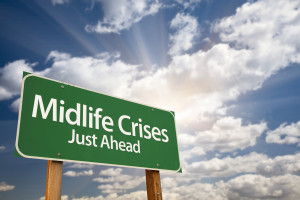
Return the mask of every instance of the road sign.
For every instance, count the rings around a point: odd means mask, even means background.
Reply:
[[[16,142],[16,150],[22,157],[51,160],[74,161],[95,164],[115,165],[148,169],[180,171],[180,164],[178,147],[174,115],[172,112],[114,97],[54,80],[38,76],[31,74],[27,74],[23,79],[23,83],[19,116],[18,128]]]

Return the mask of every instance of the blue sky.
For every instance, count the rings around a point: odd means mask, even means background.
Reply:
[[[299,0],[267,0],[253,1],[231,0],[150,1],[116,0],[112,1],[98,0],[66,0],[20,1],[0,1],[0,129],[0,199],[43,199],[46,183],[47,161],[14,157],[14,151],[21,87],[22,72],[26,71],[119,97],[175,111],[178,138],[183,174],[172,173],[161,171],[162,188],[164,199],[241,199],[245,200],[264,199],[297,199],[300,195],[299,187],[300,181],[300,90],[300,21]],[[146,199],[146,191],[144,170],[128,168],[68,163],[64,163],[62,186],[62,199],[98,200],[111,199]]]

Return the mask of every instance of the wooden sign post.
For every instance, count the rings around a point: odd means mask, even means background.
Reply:
[[[147,195],[147,199],[150,200],[162,200],[162,192],[161,188],[160,175],[159,171],[153,170],[145,170],[146,175],[146,179]]]
[[[63,162],[61,161],[56,161],[48,160],[47,176],[46,189],[45,200],[60,200],[61,198],[61,190],[62,176],[62,172]]]

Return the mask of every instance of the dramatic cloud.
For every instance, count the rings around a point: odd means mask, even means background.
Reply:
[[[213,177],[221,177],[232,176],[236,174],[247,173],[252,173],[256,172],[256,169],[259,162],[268,158],[266,155],[260,154],[254,152],[250,154],[245,156],[240,156],[233,158],[229,157],[223,158],[225,159],[214,158],[208,161],[195,162],[191,163],[189,167],[187,168],[192,172],[196,172],[197,174],[201,174],[202,176]]]
[[[275,176],[289,174],[296,174],[300,172],[300,164],[299,157],[300,159],[300,154],[280,156],[275,157],[273,159],[264,154],[260,154],[255,152],[253,152],[248,155],[233,157],[226,157],[221,159],[217,158],[212,159],[207,161],[194,162],[190,163],[186,169],[189,172],[195,173],[202,177],[224,177],[233,176],[237,174],[248,173],[258,173],[265,176]]]
[[[76,163],[72,163],[64,162],[64,166],[67,168],[73,168],[77,169],[75,168],[79,169],[86,168],[90,169],[94,167],[94,165],[90,164]]]
[[[137,187],[144,182],[145,182],[145,177],[134,177],[130,179],[130,180],[122,182],[116,182],[109,184],[103,184],[98,186],[98,187],[104,194],[117,193],[124,192],[124,190],[126,190],[133,189]]]
[[[116,176],[112,176],[104,178],[100,177],[96,178],[93,179],[93,181],[101,183],[106,183],[121,182],[128,181],[132,179],[132,176],[128,175],[120,175]]]
[[[62,195],[61,198],[61,200],[69,200],[69,199],[68,195]],[[41,200],[45,200],[45,196],[44,196],[39,199]]]
[[[134,176],[126,174],[122,174],[123,169],[119,168],[108,168],[108,169],[100,171],[99,174],[101,176],[105,176],[105,178],[102,177],[94,178],[93,181],[101,183],[103,183],[97,187],[102,191],[102,193],[108,194],[124,192],[124,190],[134,189],[144,182],[145,182],[145,177]],[[107,184],[102,184],[105,183]]]
[[[190,8],[194,9],[195,5],[199,4],[201,1],[202,0],[177,0],[178,3],[183,5],[184,8],[187,9],[185,8]]]
[[[293,123],[289,125],[285,124],[287,123],[282,124],[276,129],[272,131],[268,131],[267,133],[266,142],[269,143],[288,144],[298,144],[299,147],[300,145],[300,121],[296,122],[298,123]]]
[[[86,176],[92,176],[94,174],[93,171],[94,170],[80,171],[78,172],[70,170],[70,171],[65,172],[64,175],[67,176],[71,177]]]
[[[273,159],[265,159],[261,160],[257,166],[257,172],[261,174],[267,176],[274,176],[288,174],[299,174],[300,170],[300,153],[293,155],[278,156]]]
[[[265,177],[258,175],[243,175],[231,180],[227,183],[226,183],[225,187],[227,191],[227,199],[237,200],[244,199],[244,200],[265,199],[272,199],[291,200],[296,199],[300,196],[300,192],[297,188],[300,183],[300,176],[289,175],[274,177]]]
[[[300,194],[298,189],[298,185],[300,182],[300,177],[293,175],[288,175],[273,177],[266,177],[259,175],[246,174],[229,180],[228,182],[220,181],[213,184],[198,183],[188,184],[183,184],[179,186],[166,189],[163,194],[165,199],[164,193],[171,196],[177,197],[173,199],[180,199],[203,200],[209,199],[226,200],[241,200],[239,199],[248,200],[266,199],[270,200],[272,199],[291,200],[296,199]]]
[[[153,15],[153,14],[157,13],[161,5],[155,1],[147,0],[136,1],[132,0],[116,0],[110,1],[100,0],[103,8],[104,16],[103,20],[99,20],[96,25],[87,25],[85,29],[89,32],[106,33],[120,33],[120,31],[128,29],[134,24],[138,22],[143,18],[149,15]]]
[[[298,9],[300,5],[300,1],[290,0],[279,0],[276,4],[271,0],[266,0],[253,3],[245,3],[242,7],[238,8],[236,14],[227,18],[221,20],[215,27],[215,31],[220,33],[221,41],[232,43],[236,49],[247,49],[251,51],[252,60],[248,63],[249,69],[253,69],[258,73],[265,73],[265,77],[269,76],[277,70],[286,66],[291,62],[300,62],[300,57],[299,52],[300,42],[298,39],[298,35],[300,31],[299,22],[300,24],[300,14]]]
[[[252,124],[242,125],[242,118],[224,117],[215,122],[212,127],[207,130],[190,134],[182,133],[178,135],[179,146],[184,149],[180,153],[182,164],[184,168],[188,166],[188,161],[193,158],[197,158],[204,155],[208,152],[213,151],[224,153],[225,152],[233,152],[237,150],[242,150],[248,147],[254,146],[257,140],[267,128],[266,122],[262,122],[258,124]],[[197,168],[195,165],[191,168]]]
[[[164,186],[163,197],[165,199],[178,199],[201,200],[211,199],[218,200],[250,200],[265,199],[269,200],[273,199],[288,200],[292,200],[297,199],[300,194],[298,187],[300,180],[300,176],[291,175],[287,175],[271,177],[266,177],[259,175],[247,174],[228,180],[227,182],[219,181],[213,184],[207,183],[198,183],[200,182],[189,184],[182,183],[179,185],[174,185],[172,179],[166,178],[161,181]],[[130,199],[141,200],[146,198],[146,191],[138,191],[118,196],[115,192],[105,197],[104,196],[73,198],[73,200],[97,200],[120,199]]]
[[[4,100],[13,98],[14,96],[19,95],[21,91],[22,81],[22,77],[23,71],[32,72],[33,72],[33,67],[37,64],[33,63],[33,64],[28,63],[24,60],[18,60],[7,64],[2,68],[0,68],[0,100]]]
[[[53,5],[54,5],[61,4],[59,5],[67,3],[70,1],[68,0],[51,0]]]
[[[108,169],[100,171],[99,174],[101,176],[115,176],[113,177],[121,175],[121,172],[124,171],[120,168],[108,168]]]
[[[17,112],[19,111],[19,108],[21,99],[20,98],[16,98],[18,99],[14,100],[10,107],[12,110],[12,111]]]
[[[14,189],[16,187],[13,185],[9,185],[4,182],[0,182],[0,192],[3,191],[9,191]]]
[[[175,32],[174,34],[170,35],[171,47],[170,45],[169,54],[172,55],[179,55],[188,50],[192,48],[195,37],[199,34],[198,25],[197,19],[187,14],[182,13],[178,13],[174,19],[171,22],[170,26]]]
[[[142,200],[147,199],[147,195],[145,191],[137,191],[126,194],[120,195],[119,195],[115,193],[110,194],[105,197],[101,195],[96,197],[90,197],[86,196],[79,198],[72,198],[72,200]]]
[[[51,51],[47,59],[48,62],[52,61],[53,63],[51,67],[41,71],[34,71],[33,67],[37,64],[33,64],[27,63],[23,60],[18,60],[8,64],[0,69],[0,100],[10,99],[18,95],[20,95],[22,83],[22,77],[23,71],[29,72],[77,85],[108,94],[123,96],[124,92],[139,73],[138,66],[127,64],[119,60],[117,55],[108,56],[107,54],[103,54],[96,57],[71,57],[71,55],[65,53],[61,53],[57,51]],[[12,105],[13,109],[18,111],[19,98]]]
[[[203,131],[196,134],[195,140],[191,141],[194,145],[198,145],[202,147],[206,151],[212,151],[229,152],[240,149],[244,149],[250,146],[254,146],[256,143],[256,139],[261,136],[261,134],[265,131],[267,127],[266,123],[262,122],[259,124],[249,124],[245,126],[242,126],[242,119],[238,118],[229,117],[225,117],[218,120],[213,126],[211,130]]]

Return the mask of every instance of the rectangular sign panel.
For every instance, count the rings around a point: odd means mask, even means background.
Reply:
[[[23,83],[17,135],[16,140],[16,150],[22,157],[41,159],[74,161],[95,164],[116,165],[149,169],[179,171],[180,167],[179,155],[174,115],[172,112],[136,103],[106,95],[57,81],[37,76],[32,74],[27,74],[23,79]]]

